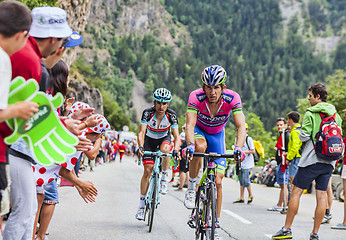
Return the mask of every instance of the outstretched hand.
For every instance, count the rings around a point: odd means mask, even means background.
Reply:
[[[81,185],[76,187],[80,195],[86,203],[91,202],[91,203],[96,201],[95,198],[96,197],[98,193],[97,194],[97,189],[95,188],[93,183],[89,181],[82,181]]]
[[[78,136],[79,141],[78,145],[75,146],[78,152],[79,151],[87,151],[91,149],[93,145],[91,141],[90,140],[85,138],[81,136]]]
[[[75,119],[80,120],[88,116],[89,116],[94,113],[94,108],[83,108],[81,109],[80,109],[75,112],[71,115],[71,118]]]
[[[85,122],[87,125],[87,127],[94,127],[101,123],[102,122],[102,118],[97,118],[97,114],[95,117],[95,115],[91,115],[93,116],[88,117],[86,121]]]

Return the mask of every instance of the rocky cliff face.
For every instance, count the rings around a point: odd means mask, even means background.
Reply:
[[[58,0],[59,6],[64,9],[67,13],[68,22],[72,29],[73,30],[81,34],[83,33],[87,24],[90,14],[91,5],[93,1],[94,0]],[[67,49],[66,53],[65,54],[66,58],[64,59],[66,63],[70,66],[76,58],[77,54],[77,49],[73,48],[71,49]]]
[[[68,20],[69,24],[73,30],[81,34],[83,34],[89,18],[91,9],[91,5],[94,0],[58,0],[59,6],[64,9],[67,13]],[[68,95],[68,97],[75,97],[76,101],[81,101],[87,103],[94,108],[96,113],[103,114],[103,101],[101,93],[98,89],[93,89],[89,88],[86,84],[80,81],[72,80],[69,85],[71,91]],[[74,48],[68,48],[65,53],[64,60],[70,67],[77,56],[78,50],[78,46]]]
[[[98,89],[92,89],[88,87],[85,83],[79,81],[73,80],[69,83],[70,91],[67,97],[74,97],[77,101],[81,101],[87,103],[93,108],[95,108],[95,112],[101,114],[103,114],[103,101],[101,93]]]

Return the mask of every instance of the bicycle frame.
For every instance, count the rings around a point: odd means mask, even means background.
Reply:
[[[154,211],[157,207],[160,202],[159,201],[159,167],[161,163],[162,158],[165,157],[172,157],[172,154],[168,153],[163,153],[159,150],[155,152],[147,151],[145,151],[143,155],[149,155],[154,157],[154,166],[152,174],[150,178],[147,192],[145,200],[145,205],[146,205],[144,221],[148,212],[150,212],[148,218],[149,233],[151,231],[153,223]],[[142,157],[140,157],[138,163],[139,166],[141,163]],[[175,164],[177,169],[177,162],[175,159]]]
[[[215,181],[216,177],[216,168],[215,159],[222,158],[234,158],[234,154],[216,154],[212,153],[208,154],[204,153],[193,153],[194,157],[203,157],[203,161],[204,170],[203,174],[199,183],[199,187],[196,196],[196,206],[192,213],[192,217],[195,210],[196,230],[195,234],[197,240],[201,236],[201,240],[205,234],[207,239],[214,239],[215,227],[215,223],[217,215],[217,208],[216,204],[217,200],[216,185]],[[208,160],[208,166],[206,164]]]
[[[149,155],[155,156],[154,163],[154,166],[152,174],[150,179],[147,193],[146,198],[146,204],[150,204],[152,201],[152,195],[154,191],[154,186],[156,189],[156,193],[160,192],[159,191],[159,167],[161,163],[161,160],[163,156],[163,153],[160,151],[156,152],[155,155],[154,154],[153,152],[147,151],[143,153],[145,154],[143,155]],[[159,203],[159,194],[156,194],[155,204],[155,208],[157,208],[157,206]],[[172,157],[172,155],[171,154],[167,154],[167,157]],[[155,183],[156,181],[156,185]]]

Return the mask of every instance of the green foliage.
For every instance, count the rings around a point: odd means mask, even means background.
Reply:
[[[112,98],[118,102],[120,106],[125,108],[130,106],[130,94],[132,90],[131,78],[127,77],[130,70],[141,81],[145,83],[147,100],[151,102],[151,94],[155,88],[164,87],[171,90],[177,101],[171,103],[179,114],[183,114],[181,101],[187,102],[189,93],[193,90],[201,86],[200,75],[204,67],[213,64],[219,64],[225,67],[229,76],[227,83],[227,87],[234,90],[240,94],[244,107],[248,112],[252,112],[261,118],[265,129],[271,130],[274,120],[279,116],[283,116],[290,110],[295,110],[297,105],[296,99],[305,97],[311,81],[322,82],[333,72],[333,68],[343,68],[345,60],[344,45],[340,44],[337,52],[332,56],[333,64],[327,61],[325,55],[315,55],[314,45],[304,39],[311,31],[311,26],[318,31],[325,29],[331,22],[332,17],[337,23],[335,27],[342,26],[337,30],[333,28],[333,32],[340,32],[344,22],[345,0],[317,0],[309,1],[302,10],[304,21],[300,22],[296,16],[290,19],[287,33],[283,33],[281,24],[282,20],[278,0],[221,1],[217,0],[202,1],[198,0],[166,0],[161,2],[172,16],[175,24],[185,24],[192,38],[193,44],[189,46],[183,44],[178,56],[173,49],[157,40],[158,32],[141,36],[133,34],[120,36],[112,34],[112,26],[108,24],[109,29],[97,26],[93,23],[89,23],[87,31],[92,34],[95,41],[91,46],[107,49],[110,55],[110,59],[104,62],[94,59],[93,70],[104,83]],[[120,4],[116,9],[108,9],[111,23],[115,25],[122,9]],[[132,5],[135,1],[124,1],[128,5]]]
[[[265,152],[265,158],[261,158],[258,164],[259,165],[263,165],[266,163],[264,162],[268,157],[272,157],[275,156],[275,151],[274,147],[276,142],[276,136],[273,136],[271,132],[265,130],[264,125],[260,118],[255,114],[253,113],[249,113],[246,117],[249,128],[248,135],[252,137],[253,139],[258,141],[263,145]],[[237,135],[236,127],[233,123],[229,123],[226,128],[225,136],[226,142],[226,149],[231,150],[229,149],[233,149],[235,143],[235,139]]]
[[[29,7],[31,9],[35,8],[33,7],[46,6],[59,6],[57,0],[16,0],[23,3]]]
[[[98,58],[95,54],[93,65],[88,63],[84,60],[82,55],[76,59],[71,68],[71,72],[78,72],[83,75],[83,79],[87,82],[90,87],[95,88],[99,88],[103,97],[103,103],[104,115],[107,119],[113,128],[119,130],[125,125],[129,126],[131,121],[130,120],[134,117],[132,112],[128,115],[126,112],[127,107],[126,105],[127,101],[123,97],[129,94],[127,93],[129,92],[121,93],[114,92],[115,89],[114,86],[124,84],[124,80],[123,80],[118,77],[110,78],[109,76],[105,78],[105,69],[102,64]],[[129,71],[127,80],[133,87],[133,72]],[[126,104],[119,107],[119,103]],[[125,85],[121,87],[125,89]],[[118,99],[118,102],[114,101]]]
[[[328,77],[327,81],[328,97],[327,101],[335,106],[340,116],[344,116],[344,114],[342,110],[346,109],[346,72],[342,70],[337,70],[334,74]],[[346,119],[345,118],[343,122],[342,129],[345,136],[346,130]]]
[[[346,71],[346,37],[344,37],[339,43],[336,49],[334,54],[335,54],[333,65],[333,68],[336,69],[342,69]]]
[[[247,121],[249,128],[248,135],[252,137],[253,139],[258,141],[263,145],[265,152],[265,158],[275,156],[275,151],[274,147],[276,143],[276,141],[275,136],[272,136],[272,133],[265,130],[263,123],[257,115],[253,113],[249,113],[247,116]],[[260,164],[264,163],[264,158],[263,160],[261,157],[259,165]]]
[[[103,98],[103,100],[104,114],[107,119],[114,129],[120,130],[123,126],[127,125],[128,127],[130,124],[130,120],[129,116],[127,116],[125,111],[115,102],[112,99],[107,92],[103,91],[101,91]]]
[[[313,55],[314,49],[312,43],[305,43],[298,30],[299,24],[296,18],[291,19],[286,39],[282,43],[282,31],[280,10],[277,1],[272,0],[226,1],[212,0],[208,1],[190,0],[184,2],[177,0],[166,0],[165,5],[167,10],[182,23],[187,25],[194,42],[193,47],[184,49],[183,57],[178,57],[177,62],[170,61],[170,69],[175,66],[175,75],[171,74],[170,82],[176,78],[184,78],[184,86],[189,85],[188,90],[199,85],[198,79],[203,67],[212,64],[219,64],[224,66],[229,75],[227,86],[239,93],[246,109],[260,116],[266,129],[270,129],[273,121],[276,117],[283,114],[289,109],[296,109],[296,98],[304,96],[304,91],[310,83],[311,79],[318,79],[322,82],[331,72],[331,65],[320,56]],[[191,67],[190,71],[183,71],[177,67],[186,65]],[[172,91],[183,99],[187,100],[187,96],[183,96],[172,87]],[[320,15],[316,14],[316,20]]]

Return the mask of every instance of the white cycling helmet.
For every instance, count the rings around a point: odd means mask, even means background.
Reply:
[[[163,88],[159,88],[155,90],[153,94],[153,99],[158,102],[170,102],[172,100],[172,96],[170,91],[167,89]]]

